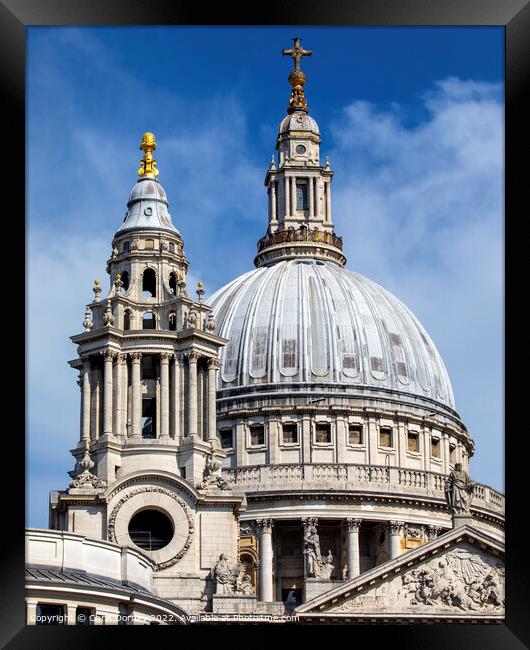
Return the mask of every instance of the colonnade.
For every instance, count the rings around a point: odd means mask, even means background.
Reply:
[[[274,520],[270,518],[256,519],[256,526],[259,537],[260,554],[259,575],[259,581],[260,591],[258,596],[260,601],[271,603],[274,599],[273,576],[273,536]],[[360,560],[359,533],[362,523],[362,519],[352,518],[344,518],[343,523],[346,534],[346,543],[348,579],[352,579],[360,575]],[[401,554],[400,541],[406,522],[393,520],[387,523],[390,541],[390,559],[395,559]],[[441,530],[439,526],[427,526],[427,533],[430,540],[437,537]],[[318,518],[303,518],[301,522],[304,529],[309,526],[318,526]]]
[[[137,351],[125,353],[108,349],[101,353],[103,358],[102,371],[101,364],[94,356],[83,358],[80,380],[81,392],[81,441],[95,439],[102,435],[114,435],[139,440],[142,436],[142,360],[144,353]],[[196,352],[174,353],[166,351],[148,353],[159,358],[159,388],[156,395],[158,420],[157,437],[168,440],[194,435],[210,440],[217,440],[215,398],[219,365],[217,358],[203,356]],[[202,375],[200,383],[198,379],[198,365],[203,357],[206,362],[200,371]],[[199,419],[199,404],[205,416]]]

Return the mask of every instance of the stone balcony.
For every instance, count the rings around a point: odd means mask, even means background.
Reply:
[[[249,493],[256,492],[315,490],[319,489],[393,495],[407,495],[445,500],[444,487],[447,476],[443,474],[406,468],[371,465],[341,464],[280,464],[276,465],[257,465],[223,470],[223,476],[230,486]],[[504,518],[504,495],[488,486],[476,483],[471,504],[472,509],[483,509]]]

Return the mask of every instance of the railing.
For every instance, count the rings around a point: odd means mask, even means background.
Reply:
[[[249,492],[271,490],[304,489],[308,490],[321,488],[347,490],[363,490],[369,492],[385,492],[419,496],[444,497],[444,489],[447,475],[420,470],[385,466],[346,464],[278,464],[248,466],[235,469],[223,469],[223,476],[230,485]],[[504,495],[486,485],[475,484],[471,503],[472,507],[483,508],[500,514],[504,513]]]
[[[267,247],[282,243],[295,242],[320,242],[334,246],[342,251],[343,247],[343,242],[342,238],[337,236],[332,233],[314,228],[309,228],[302,226],[297,229],[292,227],[266,235],[259,240],[257,245],[258,253]]]

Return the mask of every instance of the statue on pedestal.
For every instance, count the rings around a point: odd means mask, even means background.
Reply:
[[[445,495],[451,514],[469,514],[471,497],[475,483],[470,480],[466,471],[462,469],[461,463],[456,463],[454,469],[450,474],[445,483]]]
[[[319,537],[315,526],[309,526],[306,530],[304,537],[304,553],[306,560],[306,573],[307,577],[320,577],[320,570],[322,562]]]

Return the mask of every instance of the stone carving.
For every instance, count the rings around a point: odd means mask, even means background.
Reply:
[[[411,540],[418,541],[423,540],[424,536],[424,530],[423,526],[417,526],[406,524],[405,529],[405,537]]]
[[[504,606],[503,589],[502,585],[504,578],[502,566],[492,567],[478,555],[462,549],[455,549],[439,559],[409,573],[402,577],[403,586],[399,593],[409,604],[475,610],[496,608]]]
[[[254,586],[249,575],[245,574],[243,565],[239,563],[231,567],[228,563],[226,554],[221,554],[218,560],[211,569],[208,577],[215,582],[215,594],[220,595],[236,595],[240,594],[249,595],[254,595],[255,591]]]
[[[123,286],[123,282],[120,277],[122,277],[120,273],[116,273],[115,276],[114,284],[115,290],[115,295],[119,296],[120,294],[121,289]]]
[[[214,445],[211,445],[211,449],[207,457],[203,474],[204,474],[204,478],[198,486],[198,489],[207,489],[213,487],[223,490],[228,489],[228,484],[222,477],[221,472],[222,462],[217,458],[215,458],[215,449]]]
[[[196,311],[193,309],[186,313],[185,318],[185,328],[195,328],[197,327],[198,315]]]
[[[93,326],[93,322],[91,316],[92,316],[90,307],[87,305],[85,312],[85,317],[83,322],[83,326],[87,332],[91,330]]]
[[[94,295],[94,302],[99,302],[100,300],[100,295],[102,291],[99,280],[95,280],[93,289]]]
[[[305,571],[307,577],[320,577],[321,573],[322,560],[320,548],[320,542],[316,526],[311,523],[306,525],[306,521],[311,522],[315,522],[315,519],[310,519],[308,520],[303,520],[305,525],[304,538],[304,549],[303,553],[305,557]]]
[[[112,250],[112,259],[116,259],[118,256],[119,252],[117,247],[115,245]]]
[[[182,548],[172,557],[166,561],[155,564],[155,570],[160,570],[176,564],[188,551],[192,543],[194,532],[194,521],[192,513],[189,507],[181,497],[170,490],[162,487],[148,485],[132,490],[123,496],[117,503],[113,509],[108,521],[107,534],[109,541],[117,543],[117,540],[115,532],[116,520],[120,509],[124,503],[137,494],[157,493],[167,495],[176,501],[184,511],[188,522],[188,536]]]
[[[327,579],[331,579],[331,577],[335,568],[333,561],[334,559],[330,549],[327,556],[322,559],[322,563],[320,569],[320,577]]]
[[[454,469],[450,474],[445,483],[444,489],[447,502],[451,514],[465,514],[470,512],[470,504],[473,490],[475,483],[470,480],[466,471],[462,469],[461,463],[456,463]]]
[[[205,321],[204,329],[208,332],[214,333],[216,327],[216,323],[212,313],[210,313]]]
[[[442,530],[442,526],[432,525],[428,525],[427,528],[428,539],[431,540],[437,538],[440,534]]]
[[[89,440],[84,440],[84,454],[81,460],[77,464],[80,472],[70,483],[70,488],[81,488],[85,487],[90,488],[102,488],[106,487],[106,481],[95,476],[90,470],[95,466],[90,456],[89,445]]]
[[[395,608],[402,612],[430,612],[502,613],[504,606],[504,568],[501,563],[487,556],[483,557],[474,548],[453,548],[442,556],[437,556],[401,576],[396,575],[388,581],[372,586],[366,591],[337,605],[330,603],[326,611],[349,612],[362,609],[367,610],[376,610],[382,608],[389,611]]]
[[[256,522],[257,526],[260,528],[262,533],[272,533],[273,524],[273,520],[271,519],[257,519]]]
[[[105,311],[103,317],[103,323],[106,325],[112,325],[114,321],[114,317],[112,311],[112,307],[111,302],[109,299],[107,302]]]

